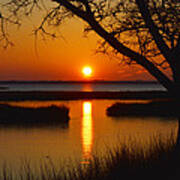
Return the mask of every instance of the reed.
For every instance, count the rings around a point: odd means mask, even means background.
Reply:
[[[93,157],[89,162],[89,164],[84,165],[80,164],[70,170],[64,170],[65,168],[61,167],[57,168],[54,164],[50,158],[48,162],[42,162],[38,169],[38,175],[31,166],[30,162],[26,161],[22,166],[21,171],[14,173],[5,165],[1,170],[1,175],[0,179],[7,180],[71,180],[115,180],[126,179],[151,180],[155,179],[170,180],[175,180],[180,178],[180,148],[176,146],[176,144],[171,136],[167,144],[163,141],[152,138],[153,145],[146,151],[133,145],[131,147],[123,145],[118,145],[112,149],[107,149],[106,155],[102,157],[95,155]]]

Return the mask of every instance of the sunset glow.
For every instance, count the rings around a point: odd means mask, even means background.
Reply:
[[[15,46],[13,48],[9,47],[5,52],[0,46],[1,61],[0,62],[1,73],[0,80],[5,81],[17,80],[22,81],[76,81],[98,79],[103,80],[114,81],[147,80],[152,80],[152,77],[145,72],[144,69],[134,65],[132,66],[123,65],[119,66],[117,61],[113,60],[109,62],[109,57],[103,54],[93,54],[97,46],[99,38],[93,33],[88,35],[88,39],[82,37],[82,29],[84,28],[84,24],[79,21],[73,20],[64,24],[61,29],[61,33],[67,41],[66,43],[62,38],[58,38],[54,40],[48,39],[46,44],[45,41],[41,41],[41,36],[38,36],[37,43],[37,52],[36,52],[34,36],[30,35],[34,26],[38,26],[41,21],[41,16],[37,16],[36,18],[32,17],[33,24],[31,28],[31,23],[28,24],[28,27],[25,23],[16,33],[9,32],[11,36],[10,39],[14,42]],[[12,27],[12,32],[16,31],[15,27]]]
[[[91,76],[92,72],[92,68],[88,66],[83,68],[82,73],[85,75],[83,76],[88,76],[86,77]]]

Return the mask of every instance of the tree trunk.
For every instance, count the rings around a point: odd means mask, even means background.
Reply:
[[[174,57],[173,60],[173,65],[171,66],[173,75],[174,84],[173,91],[175,97],[179,102],[180,100],[180,61],[179,61],[180,59],[179,54],[176,53],[172,56]]]
[[[178,127],[177,132],[177,136],[175,144],[174,155],[176,159],[178,155],[179,157],[180,149],[180,117],[178,120]]]
[[[180,145],[180,119],[178,119],[178,125],[177,136],[176,145],[179,149]]]
[[[174,88],[174,93],[173,97],[175,97],[176,102],[177,106],[173,108],[179,108],[175,111],[179,112],[178,111],[180,112],[180,106],[178,104],[180,104],[180,62],[177,60],[180,60],[180,56],[179,58],[180,55],[176,53],[175,55],[174,53],[174,57],[175,57],[173,62],[173,66],[171,66],[172,68],[173,75],[174,85],[173,90]],[[179,152],[180,152],[180,118],[179,116],[178,123],[177,137],[176,144],[176,151]]]

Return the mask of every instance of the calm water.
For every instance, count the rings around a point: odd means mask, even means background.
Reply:
[[[145,118],[133,117],[135,118],[125,117],[113,118],[106,116],[105,110],[109,106],[118,101],[110,100],[95,100],[89,101],[79,100],[77,101],[47,101],[43,102],[39,101],[9,102],[10,104],[29,107],[48,106],[52,104],[59,105],[67,105],[70,109],[70,116],[71,118],[67,126],[45,127],[47,126],[39,127],[13,127],[9,126],[5,127],[0,126],[0,165],[5,162],[13,168],[17,169],[24,159],[30,160],[30,162],[34,167],[38,166],[40,161],[48,161],[50,157],[57,166],[65,162],[67,163],[67,167],[71,167],[70,159],[75,159],[83,164],[88,162],[94,152],[98,153],[102,155],[105,154],[107,147],[111,148],[120,143],[128,145],[133,141],[138,147],[142,147],[147,150],[154,143],[153,138],[159,139],[159,137],[166,142],[168,137],[173,133],[175,139],[179,122],[176,119],[154,118],[149,117]]]
[[[0,87],[7,87],[7,89],[2,90],[5,91],[145,91],[160,90],[165,91],[165,89],[160,84],[152,83],[103,83],[105,84],[101,83],[2,83],[1,82]]]

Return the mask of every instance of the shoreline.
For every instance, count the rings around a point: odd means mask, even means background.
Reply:
[[[0,101],[16,101],[35,100],[39,100],[43,101],[48,100],[69,100],[98,99],[136,99],[140,100],[141,99],[143,100],[150,99],[154,100],[159,99],[171,99],[172,97],[165,91],[135,91],[137,92],[129,91],[119,92],[99,91],[88,92],[76,91],[13,91],[9,92],[1,91],[0,94]]]

